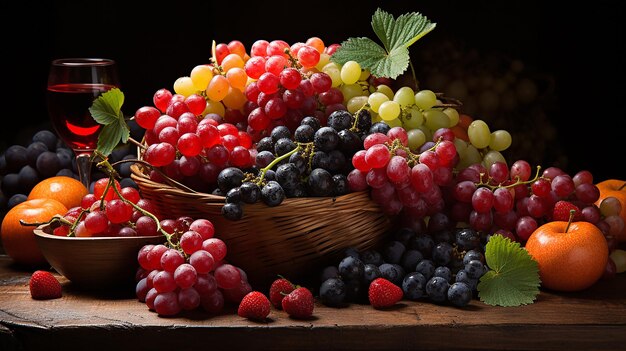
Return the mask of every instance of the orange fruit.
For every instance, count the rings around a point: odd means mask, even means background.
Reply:
[[[0,235],[4,249],[7,255],[11,257],[16,263],[31,266],[44,265],[46,261],[37,243],[33,231],[35,226],[21,226],[20,219],[27,223],[35,223],[48,222],[55,214],[64,215],[68,210],[64,204],[54,199],[47,198],[45,199],[37,199],[27,200],[11,208],[6,214],[2,222],[0,230]]]
[[[70,177],[64,176],[52,176],[41,181],[34,186],[27,197],[28,200],[35,199],[51,198],[60,202],[68,209],[73,207],[80,206],[82,198],[90,192],[80,181]]]
[[[595,225],[583,221],[570,223],[563,221],[553,221],[544,224],[536,229],[530,236],[525,245],[525,249],[537,262],[542,286],[548,289],[560,291],[576,291],[583,290],[591,286],[602,277],[608,260],[608,244],[603,234]]]
[[[626,224],[626,180],[611,179],[607,179],[596,184],[600,192],[600,196],[595,205],[599,206],[603,199],[607,197],[614,197],[618,199],[621,204],[621,209],[620,216]],[[616,238],[618,242],[626,242],[626,225],[621,234],[617,234]]]

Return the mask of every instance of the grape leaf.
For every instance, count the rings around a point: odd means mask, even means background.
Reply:
[[[486,246],[485,253],[486,262],[490,270],[481,277],[478,287],[480,300],[487,304],[506,307],[523,305],[532,303],[539,293],[540,280],[538,264],[525,249],[521,248],[520,244],[500,235],[493,235]]]
[[[97,150],[104,155],[109,155],[120,142],[126,143],[130,136],[130,130],[124,118],[121,108],[124,102],[124,93],[118,88],[114,88],[99,96],[92,104],[89,110],[93,118],[100,124],[104,125],[98,137]]]
[[[332,61],[341,64],[351,60],[358,62],[362,68],[367,69],[375,76],[395,79],[407,69],[410,61],[408,47],[420,38],[435,28],[436,24],[431,22],[424,16],[415,12],[401,15],[396,19],[390,14],[378,8],[373,16],[371,24],[374,31],[383,44],[382,47],[369,38],[349,38],[341,44],[337,50],[331,57]]]

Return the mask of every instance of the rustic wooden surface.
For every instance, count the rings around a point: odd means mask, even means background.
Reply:
[[[367,305],[352,305],[348,308],[334,309],[317,304],[312,320],[300,321],[291,319],[282,311],[272,310],[269,322],[256,323],[237,316],[232,308],[222,315],[212,316],[200,311],[171,318],[162,318],[134,298],[133,293],[127,291],[97,295],[76,290],[62,276],[63,298],[41,301],[31,299],[28,288],[30,271],[16,268],[6,256],[0,256],[0,350],[61,350],[80,349],[89,351],[103,349],[168,350],[186,350],[191,348],[240,350],[263,349],[292,350],[366,349],[370,350],[433,349],[556,350],[617,350],[626,348],[626,273],[610,281],[602,281],[583,293],[557,294],[542,291],[536,303],[520,307],[492,307],[475,300],[464,309],[424,302],[404,302],[389,310],[379,311]]]

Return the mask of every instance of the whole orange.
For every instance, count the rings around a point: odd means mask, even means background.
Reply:
[[[74,207],[80,206],[82,198],[89,193],[88,189],[78,180],[65,176],[54,176],[44,179],[35,185],[30,192],[27,199],[34,199],[51,198],[63,203],[67,209]]]
[[[600,182],[596,184],[600,192],[600,196],[595,205],[599,206],[603,199],[607,197],[614,197],[618,199],[621,204],[621,209],[620,216],[626,224],[626,180],[609,179]],[[619,242],[626,242],[626,225],[624,230],[615,237]]]
[[[601,231],[594,225],[588,222],[581,221],[572,223],[563,221],[553,221],[544,224],[537,228],[530,236],[525,245],[526,250],[538,263],[539,270],[542,286],[549,289],[560,291],[576,291],[583,290],[591,286],[602,277],[608,258],[608,245]]]
[[[34,226],[24,226],[20,224],[20,219],[27,223],[39,223],[49,221],[53,216],[58,214],[63,215],[67,212],[67,207],[57,200],[56,199],[37,199],[27,200],[11,208],[6,214],[1,224],[0,233],[4,249],[7,255],[11,257],[16,263],[31,266],[45,265],[46,261],[36,242],[34,232],[33,234]]]

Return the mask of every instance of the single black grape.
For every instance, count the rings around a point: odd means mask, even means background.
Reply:
[[[308,117],[304,117],[301,122],[300,125],[307,125],[311,126],[316,132],[321,126],[320,120],[315,117],[311,116],[306,116]]]
[[[337,278],[331,278],[324,281],[321,285],[319,291],[319,296],[322,303],[327,306],[338,307],[344,305],[346,297],[346,288],[345,284],[341,279]]]
[[[78,179],[76,174],[70,169],[66,168],[63,168],[57,172],[56,176],[65,176],[74,178]],[[122,178],[125,179],[131,179],[129,178]],[[120,187],[121,185],[121,180],[120,182]]]
[[[386,135],[387,133],[391,128],[389,125],[383,122],[377,122],[372,125],[369,130],[369,134],[377,133],[381,133]]]
[[[257,150],[259,153],[263,151],[268,151],[273,152],[274,150],[274,143],[271,137],[267,136],[262,138],[257,142]]]
[[[308,165],[308,157],[307,159],[302,151],[298,151],[289,156],[289,163],[290,163],[294,164],[297,168],[299,172],[300,175],[307,173]]]
[[[327,170],[331,169],[330,168],[330,161],[329,157],[327,153],[323,151],[315,151],[312,156],[311,165],[312,169],[319,168]]]
[[[485,266],[481,261],[477,260],[470,260],[469,262],[465,264],[464,269],[467,273],[469,277],[474,279],[478,279],[486,272],[486,268]]]
[[[427,280],[421,273],[417,272],[411,272],[404,277],[402,283],[402,289],[405,297],[410,300],[417,300],[421,298],[425,295],[425,287]]]
[[[404,227],[403,227],[393,233],[393,240],[399,241],[408,247],[409,246],[411,241],[415,236],[416,235],[415,231],[410,228]]]
[[[300,180],[300,174],[298,169],[296,165],[292,163],[287,163],[282,165],[277,168],[276,173],[277,182],[287,191],[295,188],[299,184]]]
[[[364,265],[360,259],[351,256],[347,256],[342,259],[338,265],[339,275],[345,280],[356,280],[360,281],[363,277],[364,271]]]
[[[277,140],[274,147],[274,152],[277,157],[280,156],[284,155],[293,150],[297,147],[295,143],[289,138],[282,138],[278,140]]]
[[[292,189],[285,189],[286,195],[287,197],[296,198],[308,197],[309,195],[304,184],[300,183],[299,183]]]
[[[357,120],[357,124],[356,125],[359,132],[365,133],[369,132],[372,125],[372,121],[371,114],[368,109],[360,109],[356,115]]]
[[[321,128],[317,130],[314,136],[314,144],[317,150],[328,152],[335,149],[339,143],[339,138],[336,130],[330,127],[321,127]]]
[[[63,168],[61,161],[58,156],[56,152],[50,151],[45,151],[38,156],[36,163],[36,168],[38,172],[42,178],[48,178],[54,176],[57,172]]]
[[[315,130],[312,126],[308,125],[304,124],[306,125],[302,125],[298,126],[294,132],[294,140],[298,142],[305,143],[312,142],[314,137],[315,131]]]
[[[464,283],[469,286],[472,291],[476,291],[478,283],[478,279],[472,278],[471,278],[465,270],[459,270],[456,274],[455,278],[455,282],[460,282]]]
[[[339,272],[337,267],[333,265],[329,266],[327,266],[322,270],[320,277],[320,281],[323,282],[331,278],[339,278]]]
[[[480,236],[476,230],[469,228],[464,228],[456,231],[456,242],[459,247],[463,250],[470,250],[479,248],[481,243]]]
[[[272,129],[270,136],[271,137],[273,142],[275,143],[279,140],[283,138],[291,139],[291,132],[288,127],[284,126],[277,126]]]
[[[217,184],[219,188],[224,194],[228,192],[232,188],[240,186],[245,176],[242,170],[236,167],[227,167],[221,171],[218,175],[217,180]]]
[[[44,129],[37,132],[33,135],[32,140],[33,143],[40,142],[44,143],[49,151],[53,151],[57,149],[57,143],[60,139],[57,138],[56,134],[49,130]]]
[[[468,305],[472,298],[473,294],[472,289],[466,284],[462,282],[454,282],[448,289],[447,294],[447,298],[449,302],[453,305],[458,307],[462,307]]]
[[[23,202],[27,200],[27,196],[23,194],[18,193],[11,196],[8,201],[7,206],[9,209],[17,205],[18,204]]]
[[[347,177],[343,174],[336,174],[332,176],[333,184],[333,195],[338,196],[344,195],[349,193],[350,191],[348,182]]]
[[[371,249],[362,252],[360,256],[361,256],[361,260],[366,264],[372,264],[378,266],[379,266],[384,263],[382,256],[378,251]]]
[[[264,180],[268,181],[275,181],[276,179],[276,174],[274,170],[267,170],[265,173]]]
[[[436,244],[433,250],[432,255],[432,259],[435,264],[440,266],[444,266],[450,263],[452,259],[453,249],[452,245],[447,242],[441,242]]]
[[[338,149],[347,155],[346,156],[350,157],[359,150],[363,148],[362,140],[356,133],[348,129],[339,130],[338,134],[339,140],[339,144]]]
[[[447,293],[449,288],[449,283],[443,277],[434,276],[428,280],[425,287],[425,291],[429,299],[435,302],[442,302],[446,301],[447,297]]]
[[[361,259],[361,254],[357,248],[351,246],[349,247],[348,247],[344,250],[343,255],[345,257],[352,257],[357,259]]]
[[[26,147],[19,145],[12,145],[5,150],[4,155],[6,162],[8,172],[17,172],[24,166],[28,164],[28,160],[27,151]]]
[[[273,151],[265,150],[263,151],[258,152],[255,158],[255,163],[258,167],[263,168],[267,167],[275,158]]]
[[[418,262],[418,263],[415,268],[415,271],[421,273],[426,279],[430,279],[433,275],[435,270],[435,265],[432,260],[426,259],[421,260],[423,261]]]
[[[252,182],[243,182],[239,188],[241,195],[241,200],[245,203],[252,204],[258,202],[260,198],[261,194],[261,190],[257,184]]]
[[[425,258],[430,258],[434,247],[434,242],[433,238],[429,235],[423,234],[419,234],[412,239],[410,244],[410,248],[419,250],[423,254]]]
[[[121,188],[128,187],[132,187],[139,190],[139,186],[138,185],[132,178],[128,177],[125,177],[120,180],[120,184]],[[77,175],[72,176],[77,179],[78,179]]]
[[[241,196],[241,192],[239,187],[236,187],[231,189],[226,193],[225,200],[226,203],[238,203],[242,202]]]
[[[31,189],[41,180],[36,169],[29,165],[25,165],[18,173],[19,178],[19,182],[22,189]]]
[[[278,182],[274,181],[269,181],[261,190],[261,198],[264,203],[269,206],[275,206],[279,205],[283,201],[285,197],[285,193],[283,189]]]
[[[222,206],[221,212],[224,217],[230,220],[240,220],[243,215],[243,209],[240,203],[226,203],[226,204]]]
[[[336,110],[331,113],[328,117],[327,124],[328,126],[333,128],[338,132],[342,130],[351,128],[352,124],[352,120],[353,118],[351,114],[346,110]]]
[[[326,169],[317,168],[312,170],[308,178],[308,188],[311,195],[314,196],[323,197],[332,196],[333,190],[333,183],[332,176]]]
[[[454,243],[455,238],[454,234],[451,230],[447,229],[442,229],[444,230],[440,230],[433,232],[432,233],[431,231],[434,242],[437,243],[445,242],[450,244]]]

